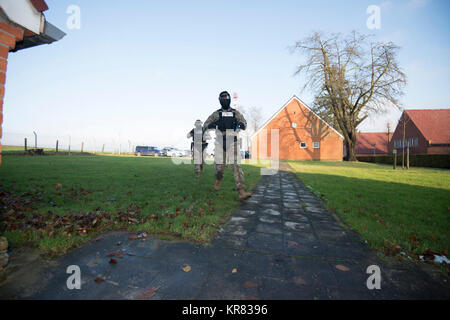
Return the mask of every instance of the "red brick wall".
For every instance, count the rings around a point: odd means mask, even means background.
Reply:
[[[430,146],[428,142],[414,123],[410,120],[406,120],[407,122],[405,126],[405,139],[414,138],[418,138],[418,147],[411,147],[410,152],[412,154],[450,154],[450,150],[449,146]],[[390,141],[389,148],[389,153],[392,154],[394,147],[394,140],[403,140],[403,124],[400,120]],[[406,113],[403,113],[400,119],[404,118],[409,119]],[[402,152],[402,148],[397,148],[398,155]],[[406,151],[406,143],[405,145],[405,153]]]
[[[343,156],[343,142],[340,136],[324,122],[317,117],[305,106],[298,100],[294,98],[268,123],[264,126],[267,136],[267,157],[271,157],[271,129],[279,129],[279,158],[284,159],[307,160],[337,160],[341,161]],[[265,131],[260,131],[258,134],[252,137],[252,158],[266,158],[259,151],[259,147],[263,140],[262,136]],[[313,148],[313,142],[319,142],[321,146],[317,149]],[[300,142],[306,142],[306,148],[300,148]],[[296,128],[291,127],[293,122],[297,124]]]
[[[2,136],[3,112],[4,100],[5,86],[6,80],[7,62],[9,51],[12,49],[14,49],[17,41],[21,41],[23,38],[24,31],[21,29],[3,22],[0,22],[0,165],[2,160],[1,158],[2,142],[1,144]]]
[[[433,146],[433,145],[427,148],[427,154],[450,154],[450,147],[449,145],[445,146]]]

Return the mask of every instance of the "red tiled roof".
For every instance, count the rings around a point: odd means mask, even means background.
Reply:
[[[356,154],[374,154],[374,147],[375,149],[375,154],[387,154],[388,152],[387,138],[387,133],[381,132],[375,133],[358,133],[356,141]],[[390,138],[391,138],[393,133],[390,133]]]
[[[31,0],[32,5],[36,8],[37,11],[41,12],[45,11],[49,9],[48,5],[46,4],[44,0]]]
[[[450,109],[418,109],[414,110],[405,110],[406,113],[423,135],[425,139],[431,141],[431,144],[446,144],[450,143]]]

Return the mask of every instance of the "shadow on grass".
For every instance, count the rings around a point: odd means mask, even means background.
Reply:
[[[320,173],[313,173],[297,172],[297,175],[304,184],[313,188],[325,200],[327,208],[335,212],[353,229],[374,248],[381,248],[386,242],[397,245],[417,253],[422,253],[428,249],[436,250],[442,252],[449,249],[450,243],[450,236],[448,230],[450,230],[449,207],[450,192],[446,189],[413,185],[404,183],[388,182]]]

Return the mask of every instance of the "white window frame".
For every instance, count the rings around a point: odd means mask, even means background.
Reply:
[[[300,142],[300,148],[302,149],[306,149],[307,147],[307,142]],[[303,144],[306,146],[302,147],[302,145]]]
[[[320,147],[320,142],[316,141],[314,142],[313,143],[313,149],[319,149]]]

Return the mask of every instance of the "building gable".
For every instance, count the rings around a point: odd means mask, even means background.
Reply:
[[[342,140],[344,139],[342,135],[335,129],[314,112],[302,101],[295,95],[293,95],[293,97],[286,102],[280,109],[261,126],[251,137],[251,139],[252,139],[260,133],[267,125],[271,123],[271,121],[278,117],[283,111],[284,110],[294,101],[304,108],[316,118],[318,119],[324,124],[337,134]]]

